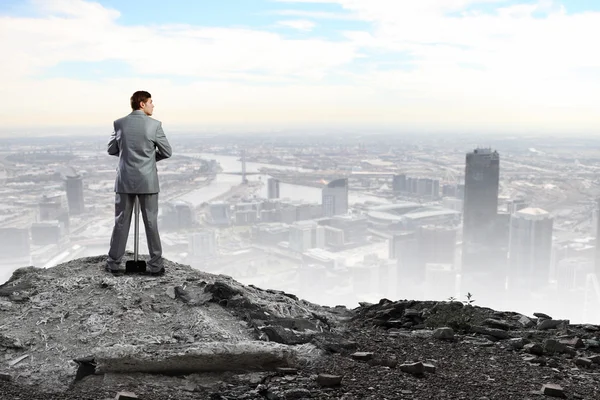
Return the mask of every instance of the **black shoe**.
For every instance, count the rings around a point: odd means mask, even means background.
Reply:
[[[146,271],[146,274],[151,276],[156,277],[165,275],[165,268],[163,267],[158,271],[154,272]]]
[[[121,269],[114,269],[109,267],[111,266],[106,265],[105,267],[105,271],[110,273],[114,276],[120,276],[124,275],[124,271]]]

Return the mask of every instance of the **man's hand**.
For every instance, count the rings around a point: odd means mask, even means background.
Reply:
[[[119,151],[120,151],[118,143],[116,137],[116,131],[113,131],[113,133],[110,138],[108,145],[108,150],[107,150],[109,155],[118,156],[119,156]]]

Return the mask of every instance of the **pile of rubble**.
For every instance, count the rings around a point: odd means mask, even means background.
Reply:
[[[75,260],[50,269],[21,268],[0,289],[0,392],[13,399],[112,399],[121,391],[121,398],[160,399],[345,399],[526,399],[544,395],[559,398],[595,399],[600,391],[600,327],[591,325],[574,325],[538,312],[532,317],[453,302],[381,301],[377,304],[362,303],[355,310],[315,305],[288,293],[242,285],[229,277],[204,273],[183,265],[167,262],[168,273],[161,277],[131,276],[115,277],[103,271],[104,257]]]

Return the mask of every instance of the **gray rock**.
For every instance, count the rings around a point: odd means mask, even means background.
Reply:
[[[454,338],[454,332],[452,328],[448,327],[443,327],[436,329],[433,333],[433,337],[437,339],[444,340],[453,340]]]
[[[115,400],[137,400],[138,398],[138,396],[132,392],[120,392],[116,394]]]
[[[561,386],[554,384],[544,384],[541,390],[542,394],[552,397],[561,398],[566,398],[564,391]]]
[[[566,348],[565,344],[562,343],[554,339],[545,339],[543,347],[545,352],[549,354],[560,353],[564,352],[565,348]]]
[[[483,324],[493,328],[495,328],[503,330],[509,330],[511,329],[511,325],[507,322],[503,320],[493,319],[494,318],[489,318],[485,320],[484,320]]]
[[[578,366],[589,368],[593,363],[593,361],[588,358],[582,357],[580,357],[575,359],[575,364]]]
[[[583,341],[579,338],[577,337],[573,337],[575,338],[566,338],[560,339],[560,343],[566,346],[570,346],[574,348],[582,348],[585,346]]]
[[[425,371],[426,372],[431,373],[435,373],[436,371],[436,366],[430,363],[425,363],[423,364]]]
[[[535,324],[531,319],[524,315],[520,317],[518,321],[520,325],[524,327],[525,328],[530,328],[534,326],[535,326]]]
[[[586,358],[590,359],[593,363],[597,364],[600,364],[600,355],[594,355]]]
[[[565,321],[561,320],[543,319],[545,320],[542,320],[538,323],[537,328],[539,330],[543,330],[554,329],[558,327],[560,325],[564,323],[564,322]]]
[[[406,309],[404,312],[404,317],[411,318],[417,317],[421,317],[421,312],[417,310],[413,309]]]
[[[584,343],[587,348],[600,348],[600,341],[592,339],[586,339],[585,338]]]
[[[351,356],[354,360],[361,361],[367,361],[373,358],[373,353],[371,352],[355,352],[357,353],[353,353]]]
[[[543,347],[540,344],[536,343],[531,343],[524,346],[524,350],[529,353],[535,355],[543,355],[544,351]]]
[[[525,339],[521,338],[513,338],[509,340],[509,345],[514,349],[519,350],[524,348],[525,344],[526,344]]]
[[[332,387],[341,385],[342,380],[342,376],[327,374],[319,374],[316,380],[318,385],[322,387]]]
[[[409,363],[400,365],[400,370],[406,373],[409,373],[415,375],[423,375],[425,371],[425,367],[423,363],[421,362],[418,362],[414,363]]]
[[[0,381],[8,382],[12,381],[12,376],[8,373],[4,373],[0,372]]]
[[[545,313],[535,312],[533,315],[538,318],[541,319],[551,319],[553,318],[546,314]]]
[[[491,328],[482,326],[471,326],[471,331],[485,335],[491,336],[498,339],[508,339],[510,336],[508,332],[504,330],[500,329]]]

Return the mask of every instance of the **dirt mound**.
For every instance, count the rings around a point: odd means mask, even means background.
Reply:
[[[157,373],[173,375],[210,371],[263,371],[283,367],[299,367],[308,363],[322,352],[321,348],[335,336],[334,327],[345,309],[333,310],[304,301],[283,292],[245,286],[226,276],[208,274],[177,263],[166,262],[167,275],[158,278],[139,275],[113,276],[104,271],[104,257],[75,260],[49,269],[23,268],[16,271],[8,282],[0,287],[0,355],[10,362],[9,371],[0,371],[11,376],[11,380],[59,391],[67,389],[75,380],[96,373]]]

